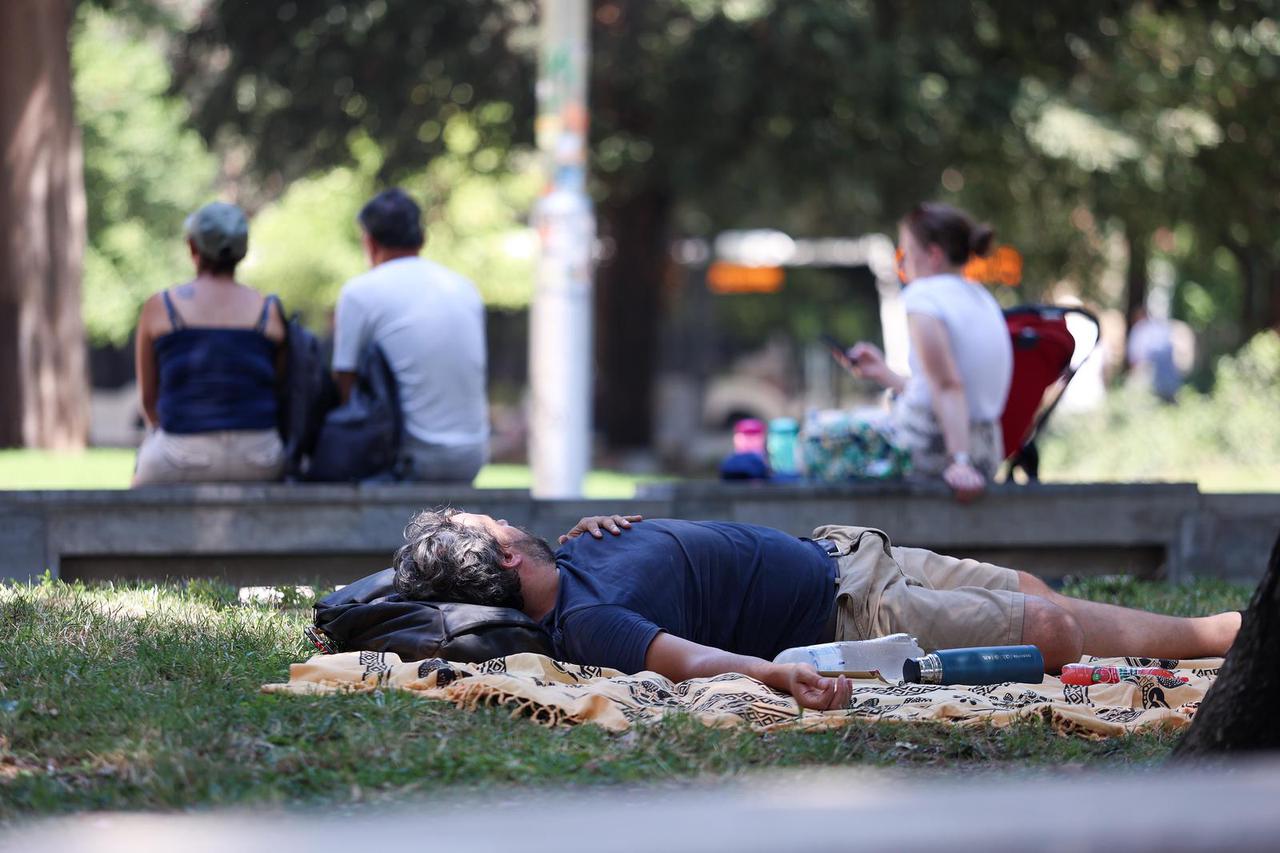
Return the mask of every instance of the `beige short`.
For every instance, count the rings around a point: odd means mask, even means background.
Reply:
[[[168,433],[158,428],[147,434],[139,448],[133,482],[134,486],[173,483],[267,481],[279,479],[283,470],[284,456],[282,443],[277,430],[243,430],[185,434]]]
[[[981,561],[944,556],[923,549],[894,547],[883,532],[872,528],[831,525],[814,530],[813,539],[829,539],[836,543],[839,570],[835,640],[868,639],[900,632],[914,636],[925,650],[991,645],[1015,645],[1021,643],[1025,597],[1019,590],[1018,572]]]

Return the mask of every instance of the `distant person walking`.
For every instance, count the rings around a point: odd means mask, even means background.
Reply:
[[[1169,403],[1175,402],[1177,393],[1183,382],[1183,377],[1175,358],[1175,350],[1172,323],[1160,316],[1154,316],[1144,308],[1137,308],[1127,342],[1127,356],[1132,378],[1148,384],[1154,394],[1162,400]]]
[[[848,351],[856,373],[890,389],[896,398],[893,407],[894,444],[911,452],[913,472],[925,476],[941,476],[961,500],[980,494],[1005,458],[1000,424],[1012,377],[1012,345],[1000,305],[980,284],[964,278],[962,270],[971,257],[988,255],[994,234],[989,226],[975,224],[965,212],[936,202],[917,205],[899,224],[900,267],[906,284],[903,294],[910,336],[909,377],[889,369],[882,352],[871,343],[858,343]]]
[[[195,279],[150,297],[141,311],[136,332],[136,369],[142,409],[149,431],[139,449],[133,484],[137,486],[161,483],[275,480],[282,474],[283,450],[277,427],[277,384],[281,371],[281,344],[286,333],[277,303],[234,279],[236,267],[248,252],[248,223],[242,211],[234,205],[212,202],[189,216],[185,223],[187,241],[196,270]]]
[[[354,385],[360,354],[371,341],[381,348],[395,375],[405,427],[402,448],[404,475],[415,480],[439,482],[470,482],[487,460],[489,434],[486,389],[485,319],[482,301],[473,284],[463,276],[419,256],[425,241],[419,206],[401,189],[390,189],[370,199],[358,215],[364,249],[372,269],[344,284],[336,307],[332,369],[344,403]]]

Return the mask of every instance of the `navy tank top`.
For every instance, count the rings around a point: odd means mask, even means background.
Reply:
[[[165,291],[162,298],[174,330],[156,339],[154,344],[159,376],[157,409],[161,428],[168,433],[185,434],[230,430],[259,430],[276,428],[278,413],[275,364],[277,344],[264,334],[273,297],[266,300],[257,324],[251,328],[188,327],[174,308],[169,292]]]

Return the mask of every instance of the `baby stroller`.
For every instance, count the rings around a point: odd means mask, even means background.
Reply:
[[[1100,341],[1100,325],[1096,316],[1083,308],[1045,305],[1025,305],[1008,308],[1004,312],[1013,347],[1013,372],[1009,394],[1001,421],[1006,460],[1003,482],[1011,481],[1016,470],[1021,468],[1030,482],[1038,480],[1039,459],[1035,441],[1041,429],[1061,399],[1077,370],[1093,353]],[[1085,357],[1074,361],[1076,342],[1067,325],[1068,315],[1080,316],[1091,323],[1095,331],[1094,343]]]

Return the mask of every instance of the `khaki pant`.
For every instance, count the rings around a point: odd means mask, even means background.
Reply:
[[[133,486],[174,483],[268,481],[279,479],[283,470],[284,456],[282,443],[277,430],[240,430],[185,434],[168,433],[158,428],[147,434],[139,448]]]
[[[912,634],[926,650],[991,645],[1015,645],[1021,643],[1025,596],[1018,591],[1018,572],[988,563],[944,556],[922,549],[892,546],[886,534],[873,528],[831,525],[818,528],[811,536],[815,539],[829,539],[836,543],[839,572],[837,599],[836,640],[869,639],[899,632]]]

